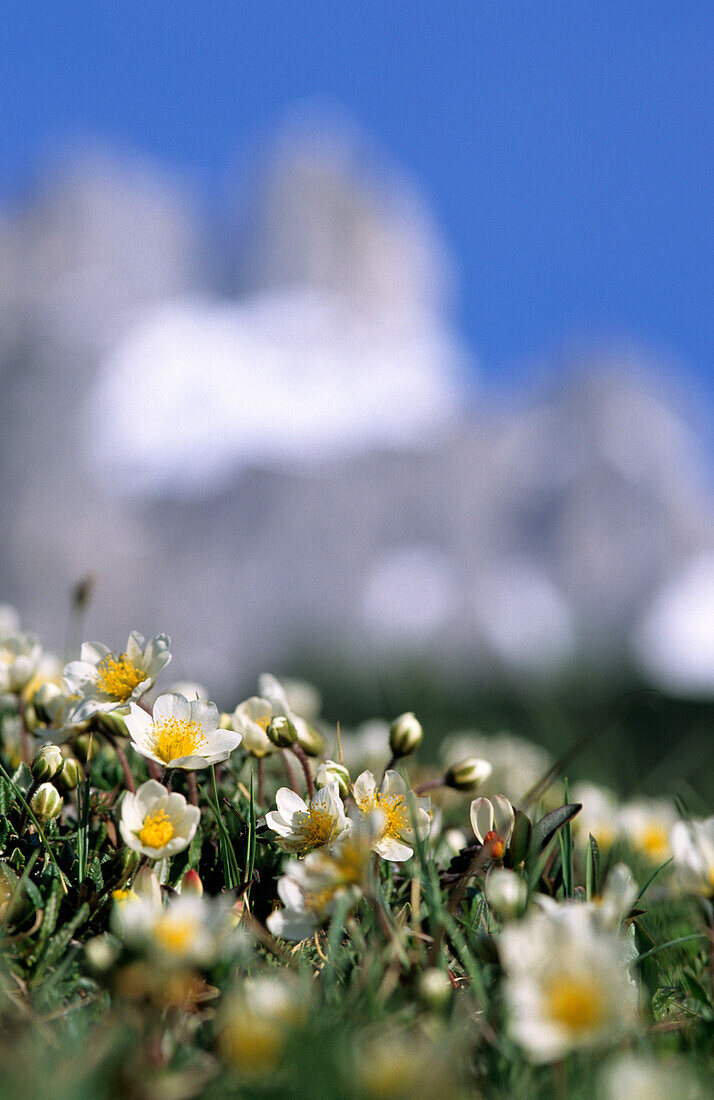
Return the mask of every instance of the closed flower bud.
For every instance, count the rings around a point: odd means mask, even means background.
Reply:
[[[518,916],[523,912],[527,898],[527,889],[525,881],[513,871],[503,868],[492,868],[486,879],[485,888],[485,895],[489,904],[500,919],[504,920]]]
[[[99,746],[95,737],[88,733],[80,733],[74,740],[72,744],[77,757],[85,764],[90,759],[95,759],[99,751]]]
[[[317,728],[303,720],[296,723],[297,742],[307,756],[314,757],[320,756],[324,750],[325,745],[324,738]]]
[[[441,970],[435,967],[428,967],[421,973],[418,984],[418,991],[420,999],[427,1008],[433,1011],[441,1011],[451,1002],[453,987],[447,975]]]
[[[486,760],[475,757],[470,757],[450,767],[444,778],[445,785],[460,791],[474,791],[484,783],[490,776],[493,770],[492,765]]]
[[[423,728],[412,712],[406,712],[395,719],[390,726],[389,741],[393,756],[402,758],[409,755],[417,749],[423,738]]]
[[[53,722],[57,717],[63,706],[66,699],[65,694],[57,684],[47,681],[40,686],[34,693],[32,700],[32,705],[39,720],[47,724]]]
[[[85,958],[91,970],[97,975],[105,973],[112,968],[119,955],[119,947],[107,936],[96,936],[85,943]]]
[[[337,783],[339,792],[342,798],[346,798],[349,793],[351,780],[349,772],[346,766],[332,760],[324,760],[318,767],[315,779],[315,785],[317,789],[321,789],[333,782]]]
[[[56,778],[56,784],[62,792],[67,793],[75,789],[83,779],[83,770],[79,762],[74,757],[67,757],[64,761],[64,766],[62,770]]]
[[[297,732],[294,725],[286,716],[278,715],[273,718],[267,727],[266,733],[270,741],[279,748],[290,748],[297,740]]]
[[[53,744],[46,744],[39,749],[34,758],[31,769],[34,779],[40,782],[49,781],[59,775],[63,768],[65,762],[59,747]]]
[[[115,712],[97,712],[93,717],[93,724],[98,732],[107,734],[110,737],[128,737],[128,731],[126,725],[122,716]]]
[[[221,712],[219,722],[218,728],[226,730],[232,730],[232,714],[225,712]]]
[[[42,823],[46,822],[58,816],[63,808],[63,800],[60,794],[50,782],[44,782],[38,788],[30,802],[30,806],[35,817]]]
[[[179,886],[179,893],[182,895],[187,895],[202,896],[204,891],[202,881],[197,872],[193,869],[189,869],[184,875]]]

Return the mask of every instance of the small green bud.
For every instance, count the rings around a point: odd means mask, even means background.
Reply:
[[[319,764],[315,778],[315,787],[319,789],[323,788],[333,782],[337,782],[340,795],[344,798],[349,794],[351,780],[349,772],[346,766],[337,762],[328,759]]]
[[[294,725],[286,716],[278,715],[273,718],[269,724],[266,731],[269,740],[279,748],[290,748],[297,740],[297,732]]]
[[[67,793],[75,789],[83,779],[83,770],[79,762],[74,757],[66,757],[64,761],[64,766],[62,770],[56,778],[56,784],[63,793]]]
[[[474,791],[484,783],[490,776],[493,770],[492,765],[486,760],[475,757],[471,757],[451,766],[447,771],[444,777],[444,785],[460,791]]]
[[[423,739],[423,728],[412,712],[407,712],[394,719],[390,727],[389,742],[393,756],[401,758],[409,755],[417,749]]]
[[[59,747],[53,744],[46,744],[39,749],[34,758],[31,769],[34,779],[40,782],[51,780],[60,774],[63,769],[65,762]]]
[[[124,737],[128,736],[128,731],[123,717],[115,711],[111,712],[98,712],[93,716],[92,721],[94,726],[99,733],[105,733],[111,737]]]
[[[325,746],[324,737],[316,727],[303,720],[298,722],[296,726],[297,740],[298,743],[306,755],[312,757],[317,757],[321,755]]]
[[[75,737],[72,743],[74,751],[79,759],[82,763],[87,763],[88,759],[94,760],[99,752],[99,746],[97,742],[97,738],[86,732]]]
[[[63,800],[61,796],[52,784],[44,781],[38,788],[30,802],[30,806],[35,817],[42,823],[48,822],[59,815],[63,807]]]

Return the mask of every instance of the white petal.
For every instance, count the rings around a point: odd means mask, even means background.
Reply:
[[[354,792],[356,803],[368,802],[373,800],[376,787],[376,781],[372,771],[363,771],[354,782]]]
[[[514,826],[515,816],[514,808],[508,799],[501,795],[495,795],[492,800],[493,810],[493,818],[494,822],[493,827],[499,836],[507,843],[510,838]]]
[[[162,721],[173,717],[180,721],[190,721],[191,713],[191,707],[188,701],[185,697],[177,693],[167,693],[158,697],[153,707],[153,715],[154,721]]]
[[[307,804],[297,793],[286,787],[280,787],[276,794],[276,804],[283,818],[289,823],[292,819],[294,814],[307,812]]]
[[[470,818],[472,829],[477,839],[482,843],[487,833],[493,829],[493,808],[490,801],[484,797],[479,797],[471,802],[470,811]]]
[[[190,721],[200,724],[205,734],[209,734],[218,728],[220,717],[217,706],[214,702],[205,701],[200,699],[190,701]],[[231,734],[234,731],[224,731]]]

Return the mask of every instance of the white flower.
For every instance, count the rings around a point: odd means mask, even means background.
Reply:
[[[383,829],[383,815],[377,811],[345,832],[330,850],[322,849],[307,855],[305,860],[288,862],[284,875],[278,880],[278,894],[285,907],[270,914],[266,923],[271,933],[291,941],[298,942],[311,936],[333,913],[339,901],[343,898],[355,903],[368,889],[371,854],[375,839]]]
[[[162,634],[156,635],[147,643],[142,635],[135,631],[130,634],[125,652],[114,653],[101,643],[82,643],[79,661],[70,662],[64,669],[64,677],[68,692],[80,696],[72,714],[72,721],[81,722],[99,711],[107,712],[125,706],[136,700],[152,686],[158,674],[171,660],[169,636]]]
[[[616,838],[617,828],[618,805],[614,794],[605,788],[585,782],[574,785],[570,793],[570,802],[581,803],[582,809],[573,820],[572,827],[575,834],[587,838],[591,834],[601,849],[606,850],[610,848]]]
[[[408,789],[404,780],[398,772],[389,769],[385,774],[381,788],[377,789],[376,779],[371,771],[365,771],[355,780],[354,795],[357,806],[363,816],[367,817],[376,810],[381,811],[384,821],[382,833],[374,842],[373,848],[383,859],[399,862],[409,859],[413,854],[413,845],[417,839],[422,840],[428,836],[431,824],[429,814],[430,800],[428,796],[418,797]]]
[[[8,635],[0,641],[0,692],[19,692],[30,682],[34,675],[41,657],[41,647],[35,638],[27,634],[16,632]]]
[[[514,828],[515,816],[514,808],[508,799],[501,795],[496,795],[490,800],[482,796],[472,801],[470,807],[470,820],[474,834],[479,842],[483,845],[488,841],[492,845],[494,858],[500,858],[508,844]]]
[[[626,804],[622,808],[618,816],[617,823],[620,836],[643,857],[654,864],[661,864],[671,856],[670,839],[670,832],[677,818],[673,804],[665,800],[639,799]]]
[[[269,700],[257,696],[253,696],[238,705],[230,717],[230,727],[241,734],[243,749],[252,755],[259,759],[277,752],[278,748],[267,736],[267,729],[273,718],[282,713],[274,708]]]
[[[188,804],[183,795],[168,790],[151,778],[139,787],[135,794],[126,792],[122,800],[120,830],[124,842],[132,849],[152,859],[168,858],[187,848],[194,837],[200,817],[200,808]]]
[[[703,1095],[685,1062],[676,1058],[660,1059],[648,1058],[629,1052],[618,1056],[607,1064],[600,1076],[598,1096],[602,1100],[671,1100],[675,1096],[681,1100],[702,1100]]]
[[[683,890],[711,897],[714,896],[714,816],[703,820],[677,821],[671,831],[671,846],[677,878]]]
[[[499,951],[506,974],[505,995],[510,1011],[510,1030],[532,1061],[545,1062],[562,1058],[570,1051],[619,1041],[636,1021],[638,987],[629,975],[627,947],[623,937],[597,927],[587,906],[572,903],[535,911],[522,921],[508,924],[499,937]]]
[[[228,899],[184,894],[173,896],[164,906],[144,897],[129,897],[115,905],[112,917],[112,927],[116,934],[132,948],[146,952],[162,967],[209,966],[222,956],[233,952],[240,942],[240,937],[236,935],[235,922]]]
[[[159,697],[154,704],[152,717],[133,702],[125,721],[133,748],[142,755],[166,767],[197,770],[226,760],[241,741],[241,735],[235,731],[219,729],[219,713],[214,703],[201,700],[188,701],[183,695],[168,693]]]
[[[277,811],[270,811],[265,815],[266,823],[278,835],[277,846],[288,852],[303,853],[331,844],[350,824],[345,814],[337,783],[332,782],[317,792],[309,805],[297,794],[287,787],[280,788],[276,795]]]

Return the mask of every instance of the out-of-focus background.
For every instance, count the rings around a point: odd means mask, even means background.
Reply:
[[[130,629],[172,634],[175,673],[205,682],[223,707],[232,707],[264,668],[312,677],[332,717],[349,721],[414,706],[437,729],[510,726],[557,751],[587,732],[611,730],[588,752],[613,780],[643,775],[643,754],[662,782],[675,773],[701,791],[710,776],[714,687],[714,558],[711,275],[714,17],[710,5],[408,2],[275,3],[26,3],[6,15],[0,86],[0,476],[2,515],[0,600],[16,604],[27,627],[58,648],[73,644],[69,593],[78,579],[94,578],[83,634],[121,648]]]

